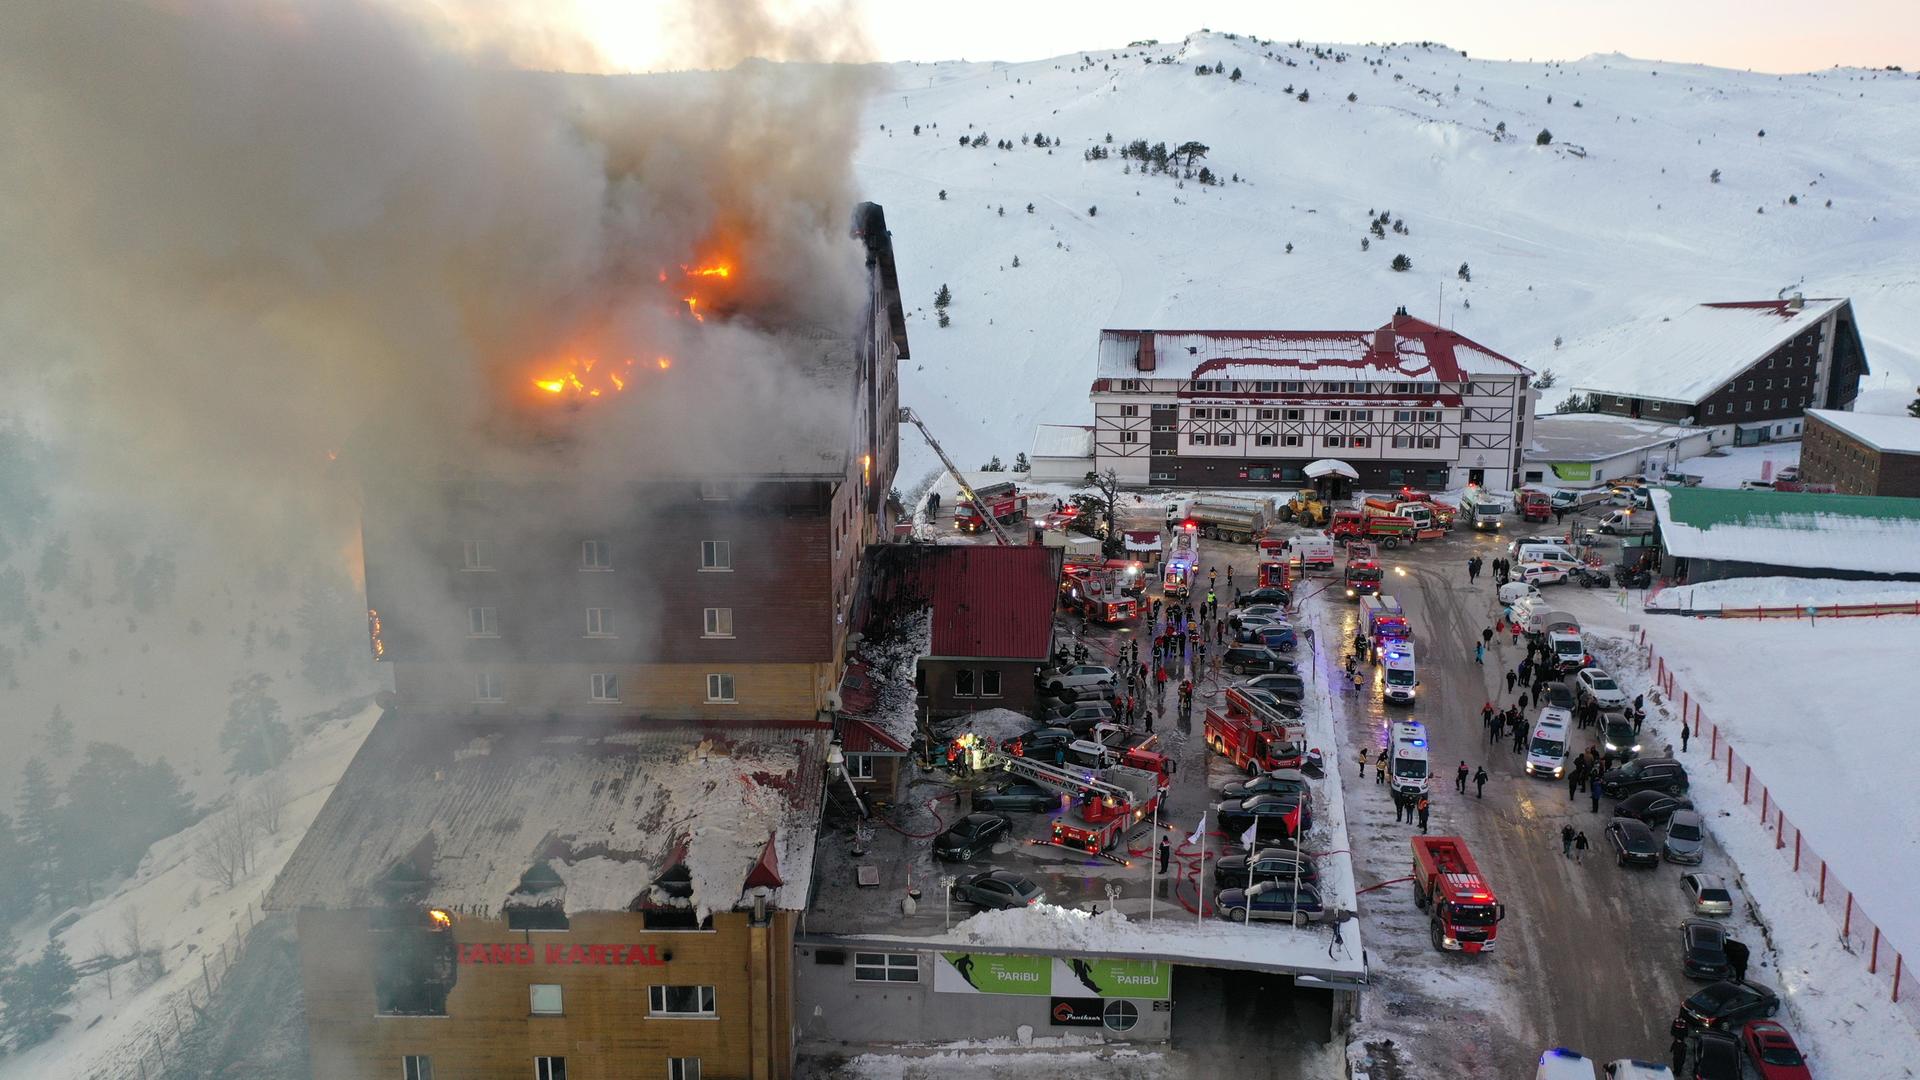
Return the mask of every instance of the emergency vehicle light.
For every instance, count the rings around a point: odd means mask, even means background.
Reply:
[[[1412,741],[1411,745],[1417,747],[1423,747],[1426,745],[1425,740],[1417,739]]]

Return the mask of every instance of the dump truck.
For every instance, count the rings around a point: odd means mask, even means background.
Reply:
[[[1350,542],[1354,540],[1369,540],[1387,548],[1395,548],[1414,539],[1416,526],[1411,519],[1378,515],[1369,516],[1359,510],[1339,510],[1334,513],[1327,528],[1327,535],[1337,542]]]
[[[1499,923],[1504,917],[1504,907],[1480,873],[1464,839],[1456,836],[1415,836],[1411,838],[1413,895],[1416,907],[1429,913],[1430,938],[1436,949],[1474,954],[1493,949]]]

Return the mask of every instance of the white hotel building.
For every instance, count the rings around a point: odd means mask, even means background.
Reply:
[[[1134,486],[1291,489],[1309,484],[1302,470],[1312,462],[1330,458],[1350,465],[1363,489],[1409,486],[1440,491],[1476,483],[1501,491],[1517,487],[1533,402],[1529,369],[1460,335],[1410,316],[1402,309],[1380,329],[1348,331],[1102,330],[1092,391],[1094,466]],[[1328,477],[1334,495],[1346,494],[1339,477]]]

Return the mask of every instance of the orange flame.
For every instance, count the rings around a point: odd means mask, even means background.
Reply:
[[[723,279],[730,278],[733,268],[728,264],[723,262],[711,266],[699,267],[682,267],[683,272],[690,277],[718,277]]]
[[[432,921],[437,927],[444,928],[452,927],[452,920],[450,914],[444,910],[436,909],[430,909],[428,914]]]
[[[549,395],[560,396],[565,395],[577,398],[597,398],[624,390],[630,377],[624,369],[632,368],[637,361],[629,357],[619,365],[611,365],[596,373],[597,358],[570,357],[565,361],[568,370],[542,377],[536,376],[530,381],[539,390]]]

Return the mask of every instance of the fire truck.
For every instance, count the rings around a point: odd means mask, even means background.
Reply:
[[[1106,625],[1119,625],[1133,620],[1138,614],[1137,592],[1140,570],[1135,564],[1110,561],[1104,565],[1069,568],[1061,583],[1065,604],[1088,620]]]
[[[1305,759],[1304,728],[1289,724],[1265,709],[1261,709],[1235,689],[1227,692],[1225,712],[1208,708],[1204,723],[1204,733],[1208,746],[1229,759],[1234,766],[1252,775],[1275,769],[1300,767]]]
[[[1114,766],[1100,771],[1097,778],[1087,781],[1085,798],[1053,820],[1047,844],[1096,853],[1108,852],[1155,810],[1162,789],[1155,773],[1126,766]]]
[[[1524,521],[1544,522],[1552,519],[1552,497],[1546,492],[1530,488],[1521,490],[1515,497],[1517,511]]]
[[[1260,588],[1279,588],[1291,591],[1293,579],[1291,566],[1287,561],[1261,561],[1257,570],[1257,581]]]
[[[1412,836],[1413,898],[1418,909],[1429,911],[1430,937],[1437,950],[1476,953],[1494,949],[1498,922],[1504,918],[1504,908],[1481,875],[1464,839],[1454,836]]]
[[[1356,544],[1350,547],[1344,575],[1347,597],[1351,599],[1367,595],[1376,595],[1380,592],[1383,576],[1382,569],[1372,556],[1372,544]]]
[[[1426,503],[1387,497],[1368,497],[1360,508],[1367,517],[1388,517],[1403,518],[1411,521],[1416,529],[1422,530],[1432,528],[1433,524],[1431,509]]]
[[[1431,515],[1432,527],[1450,531],[1455,524],[1456,508],[1438,500],[1432,494],[1405,486],[1398,491],[1398,499],[1403,502],[1424,505]]]
[[[1396,548],[1404,542],[1410,543],[1414,540],[1416,523],[1407,518],[1378,514],[1369,515],[1360,510],[1340,510],[1335,512],[1326,532],[1333,540],[1350,542],[1356,540],[1377,541],[1383,548]]]
[[[1162,593],[1168,600],[1185,598],[1191,591],[1193,575],[1198,564],[1197,539],[1197,526],[1189,521],[1174,527],[1169,547],[1165,557],[1162,575]]]
[[[978,506],[984,504],[993,518],[1000,523],[1009,523],[1026,517],[1028,496],[1020,492],[1012,481],[974,488],[979,503],[964,499],[957,504],[955,511],[955,525],[960,532],[977,533],[986,529]]]

